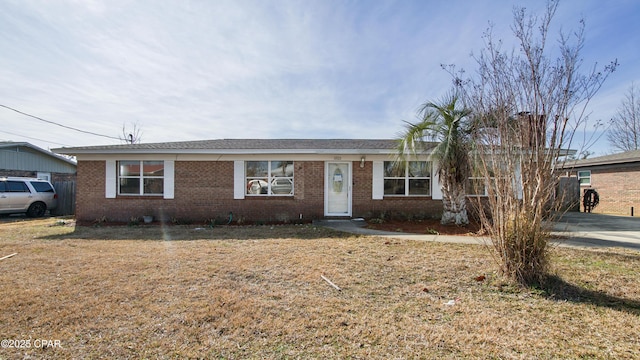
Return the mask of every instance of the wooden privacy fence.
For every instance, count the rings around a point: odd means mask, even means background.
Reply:
[[[76,181],[58,181],[52,183],[58,195],[58,203],[57,208],[52,211],[51,210],[51,214],[57,216],[70,215],[74,215],[75,213],[76,185]]]
[[[580,211],[580,187],[578,179],[574,176],[575,177],[560,177],[556,192],[556,196],[559,198],[561,205],[559,210],[566,211]]]

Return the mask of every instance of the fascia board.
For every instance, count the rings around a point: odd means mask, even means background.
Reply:
[[[74,150],[66,152],[60,148],[60,153],[72,155],[111,155],[142,154],[154,154],[175,155],[194,154],[217,155],[270,154],[276,155],[285,154],[319,154],[324,155],[328,154],[343,155],[356,155],[395,154],[394,150],[366,149],[235,149],[231,150],[203,149],[180,149],[176,150],[168,149],[147,149],[113,150]]]
[[[158,153],[154,154],[150,153],[138,153],[140,154],[129,153],[109,154],[102,153],[98,154],[81,154],[77,156],[78,161],[128,160],[158,160],[162,159],[166,160],[183,161],[223,161],[246,160],[271,160],[279,158],[286,158],[287,160],[302,161],[333,161],[337,160],[346,161],[361,161],[363,156],[367,162],[374,161],[392,161],[396,159],[395,154],[365,154],[361,153],[353,154],[303,154],[299,153],[285,154],[263,153],[227,154],[200,154],[190,153],[178,154]],[[421,156],[411,156],[406,160],[421,160],[425,161],[429,160],[428,154]]]
[[[640,162],[640,158],[631,158],[629,159],[624,159],[612,161],[613,160],[603,161],[599,161],[587,162],[579,164],[575,164],[574,162],[570,162],[568,161],[564,164],[563,169],[575,169],[592,167],[599,166],[618,165],[623,164],[636,163]]]
[[[77,166],[76,162],[70,159],[64,157],[55,152],[46,150],[26,142],[21,142],[19,143],[13,143],[12,145],[2,146],[5,147],[23,147],[31,149],[43,155],[47,156],[56,160],[61,161],[74,166]]]

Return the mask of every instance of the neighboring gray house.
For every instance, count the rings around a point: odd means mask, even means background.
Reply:
[[[76,162],[47,150],[38,147],[26,142],[0,142],[0,176],[6,177],[12,176],[42,178],[53,182],[75,180],[76,170]]]
[[[26,142],[0,142],[0,177],[29,177],[45,179],[49,180],[55,187],[58,194],[58,205],[56,209],[52,211],[52,215],[69,215],[74,214],[75,208],[75,195],[77,166],[76,162],[65,157],[43,149]]]

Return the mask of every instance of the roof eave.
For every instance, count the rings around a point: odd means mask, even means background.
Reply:
[[[564,167],[565,169],[569,169],[582,168],[598,166],[613,165],[632,163],[640,162],[640,158],[632,158],[628,159],[623,159],[611,161],[611,160],[587,162],[583,163],[566,163]]]
[[[17,146],[18,147],[24,147],[29,148],[45,155],[64,162],[74,166],[78,166],[76,162],[70,159],[68,159],[60,155],[60,153],[57,153],[50,150],[46,150],[27,142],[7,142],[6,144],[2,144],[2,148]]]
[[[333,154],[342,154],[346,155],[363,154],[396,154],[395,150],[389,149],[129,149],[123,150],[109,149],[99,150],[95,149],[77,150],[67,151],[63,148],[59,149],[54,149],[59,153],[76,156],[79,155],[94,155],[143,154],[187,154],[210,155],[231,155],[254,154],[306,154],[310,155]]]

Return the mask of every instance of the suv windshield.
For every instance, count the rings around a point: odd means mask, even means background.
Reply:
[[[38,192],[54,192],[54,190],[50,184],[46,182],[39,182],[33,181],[31,182],[30,182],[34,189]]]

